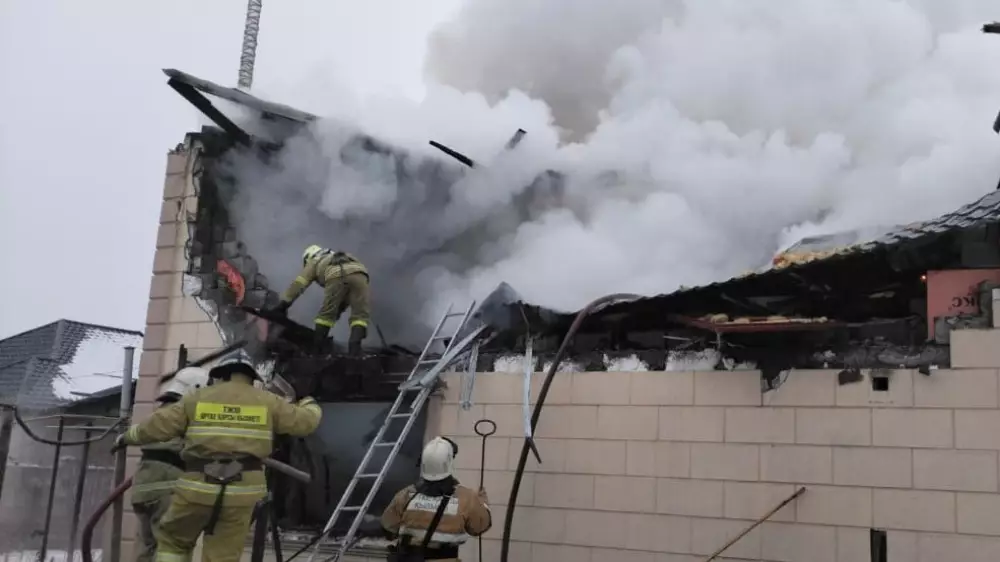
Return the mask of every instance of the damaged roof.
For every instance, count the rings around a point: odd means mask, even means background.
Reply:
[[[0,340],[0,403],[26,405],[30,407],[46,407],[71,402],[120,385],[125,346],[136,348],[133,366],[133,378],[137,377],[143,334],[139,332],[61,319],[52,323]]]

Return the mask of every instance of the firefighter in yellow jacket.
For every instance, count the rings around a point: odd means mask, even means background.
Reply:
[[[180,455],[183,445],[183,439],[176,438],[162,443],[153,443],[142,447],[141,457],[133,479],[131,490],[131,502],[138,521],[136,533],[137,562],[152,562],[155,556],[156,542],[154,531],[169,505],[174,482],[183,472],[184,465]],[[209,378],[206,370],[199,367],[188,367],[178,371],[174,377],[162,385],[157,399],[161,408],[177,402],[184,396],[208,384]]]
[[[258,374],[241,351],[237,357],[223,360],[209,372],[210,386],[195,391],[174,404],[158,409],[147,419],[119,437],[116,446],[141,445],[183,437],[182,456],[186,470],[176,481],[170,505],[156,529],[156,562],[187,562],[200,535],[204,532],[203,557],[204,562],[239,562],[255,503],[266,495],[266,486],[261,459],[271,454],[273,434],[308,435],[318,426],[321,416],[320,406],[310,397],[292,405],[277,395],[252,386]]]
[[[421,456],[420,480],[417,485],[407,487],[397,493],[381,517],[382,527],[390,534],[398,538],[389,559],[403,562],[429,560],[458,560],[458,549],[469,537],[482,535],[492,527],[492,521],[486,493],[482,488],[476,491],[461,485],[453,475],[454,458],[457,453],[457,446],[453,441],[438,436],[426,445]],[[435,528],[430,529],[439,509],[442,513]]]
[[[360,355],[362,340],[366,337],[370,314],[369,274],[365,266],[355,257],[347,253],[323,248],[317,245],[311,245],[303,252],[303,269],[283,294],[279,303],[273,310],[278,313],[285,314],[294,301],[314,282],[324,288],[324,299],[319,312],[314,320],[316,346],[320,347],[326,340],[332,327],[348,306],[351,310],[350,319],[349,354]]]

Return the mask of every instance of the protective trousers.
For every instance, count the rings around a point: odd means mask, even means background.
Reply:
[[[136,562],[153,562],[156,552],[157,543],[154,531],[162,517],[169,507],[171,499],[169,494],[159,500],[133,504],[133,509],[138,521],[135,540],[136,546]]]
[[[198,538],[207,525],[213,510],[213,506],[192,503],[175,494],[167,511],[163,516],[156,530],[157,546],[155,562],[189,562]],[[222,505],[213,534],[203,536],[202,562],[240,562],[254,508],[254,505],[240,506],[230,506]]]
[[[352,327],[359,326],[367,328],[370,317],[370,299],[369,280],[367,275],[363,273],[352,273],[345,276],[338,276],[336,267],[330,267],[329,276],[325,281],[325,305],[321,315],[330,314],[333,318],[326,318],[332,325],[347,307],[351,308],[350,323]]]

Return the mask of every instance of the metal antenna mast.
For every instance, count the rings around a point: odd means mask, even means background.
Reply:
[[[263,0],[248,0],[246,18],[241,53],[238,77],[238,89],[249,90],[252,85],[257,45],[257,37],[259,32],[260,18]]]

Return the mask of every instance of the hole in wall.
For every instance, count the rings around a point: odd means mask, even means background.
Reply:
[[[872,528],[874,529],[870,529],[870,542],[871,562],[888,562],[887,551],[887,534],[885,530]]]
[[[872,375],[871,378],[872,390],[879,392],[885,392],[889,391],[889,382],[890,380],[888,376],[880,376]]]

